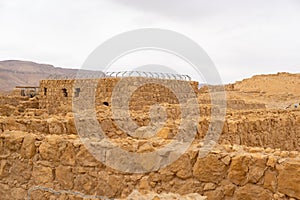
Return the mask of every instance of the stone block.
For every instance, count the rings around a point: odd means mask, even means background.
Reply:
[[[300,199],[300,161],[298,160],[292,160],[288,161],[281,166],[278,167],[278,174],[279,172],[278,179],[278,191],[284,194],[287,194],[288,196]]]
[[[193,168],[193,174],[198,180],[208,182],[217,183],[221,181],[226,175],[226,170],[227,172],[226,166],[217,156],[217,155],[210,154],[203,158],[197,158],[197,160]]]

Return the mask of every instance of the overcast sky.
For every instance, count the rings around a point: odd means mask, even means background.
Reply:
[[[292,72],[300,72],[300,0],[294,0],[204,0],[97,0],[0,0],[0,60],[17,59],[52,64],[59,67],[79,68],[91,52],[103,42],[117,34],[137,28],[158,28],[169,29],[184,34],[202,46],[215,64],[224,82],[231,82],[257,74],[266,73],[275,73],[283,71]]]

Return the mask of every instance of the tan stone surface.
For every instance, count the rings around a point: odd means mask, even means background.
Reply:
[[[206,182],[210,182],[217,183],[221,181],[225,177],[226,173],[226,167],[224,163],[219,159],[217,155],[215,155],[211,154],[204,158],[198,158],[194,166],[193,170],[193,174],[198,180]]]
[[[273,196],[272,193],[267,190],[262,188],[262,187],[256,185],[248,184],[244,186],[237,189],[236,190],[234,196],[235,199],[252,200],[256,200],[258,199],[263,200],[268,200],[272,199]]]
[[[209,125],[210,120],[209,116],[212,108],[206,93],[203,89],[199,91],[198,99],[200,104],[201,119],[198,124],[196,138],[191,148],[174,163],[158,171],[145,174],[134,174],[118,172],[105,166],[94,158],[87,150],[78,138],[70,103],[73,93],[71,80],[53,81],[42,81],[40,85],[49,87],[47,97],[36,98],[32,99],[17,97],[0,97],[0,199],[23,199],[30,188],[38,185],[51,188],[55,190],[71,190],[90,195],[98,195],[114,198],[121,198],[125,199],[131,194],[131,199],[197,199],[204,195],[209,199],[300,199],[300,165],[299,161],[300,139],[300,109],[284,109],[282,106],[295,100],[299,97],[298,89],[294,89],[289,95],[285,89],[279,94],[276,81],[283,80],[290,80],[298,83],[293,75],[281,74],[272,76],[270,80],[276,85],[268,90],[268,86],[259,87],[268,76],[260,76],[231,85],[226,86],[228,97],[228,108],[223,130],[216,148],[204,157],[198,157],[198,152]],[[111,105],[110,98],[116,79],[104,79],[99,82],[98,93],[103,95],[97,101],[97,117],[101,126],[110,140],[123,149],[139,153],[154,151],[169,143],[178,132],[178,127],[180,123],[180,107],[172,94],[166,88],[150,85],[139,88],[130,104],[131,114],[132,119],[141,127],[138,133],[152,135],[151,131],[144,128],[150,124],[149,113],[150,107],[155,103],[160,103],[166,107],[167,113],[166,125],[161,131],[149,139],[139,139],[131,137],[118,128],[112,116],[110,106],[102,105],[105,100]],[[58,195],[43,191],[34,191],[31,199],[80,199],[78,195],[62,194]],[[69,96],[64,98],[60,87],[67,88]],[[163,117],[156,115],[155,121]],[[151,94],[151,98],[147,98],[147,94]],[[135,189],[140,193],[132,193]],[[193,81],[191,86],[197,85]],[[289,88],[294,85],[289,83]]]
[[[228,177],[234,184],[239,185],[244,185],[247,181],[247,174],[249,170],[250,156],[248,155],[239,155],[235,157],[232,160],[229,170]]]
[[[111,197],[120,197],[123,193],[128,195],[133,189],[137,189],[141,191],[152,191],[157,192],[162,191],[182,194],[195,193],[206,196],[210,199],[214,196],[220,199],[227,197],[241,198],[242,195],[247,199],[253,199],[257,194],[259,198],[266,199],[270,196],[280,193],[290,197],[298,198],[299,166],[298,155],[290,157],[284,153],[274,151],[270,153],[269,150],[262,150],[258,157],[257,148],[230,146],[220,146],[207,156],[203,158],[197,158],[197,147],[193,148],[174,163],[168,167],[152,173],[150,175],[144,174],[139,175],[123,174],[105,167],[89,155],[82,144],[78,143],[78,139],[70,136],[59,136],[59,141],[64,141],[64,145],[60,142],[52,142],[57,136],[52,135],[42,138],[36,138],[41,142],[35,144],[41,147],[48,147],[54,144],[61,148],[48,148],[48,154],[42,151],[36,152],[32,158],[18,160],[21,155],[22,151],[15,148],[11,148],[5,160],[1,159],[1,184],[7,184],[11,188],[17,188],[24,184],[29,188],[38,185],[60,189],[70,189],[87,194],[105,195]],[[28,136],[28,133],[8,134],[2,136],[1,143],[5,146]],[[74,151],[74,161],[61,162],[62,159],[54,159],[51,155],[55,152],[59,155],[64,155],[67,149]],[[279,160],[285,159],[285,161],[275,164],[275,168],[267,165],[267,160],[272,157],[276,157]],[[231,157],[231,161],[228,167],[222,160],[224,157]],[[17,148],[22,149],[23,145],[21,143]],[[38,199],[38,192],[33,194]],[[127,192],[123,188],[129,188]]]
[[[297,160],[293,160],[285,162],[282,166],[278,166],[279,171],[278,180],[278,191],[284,194],[286,194],[292,197],[300,199],[300,161],[299,159]]]

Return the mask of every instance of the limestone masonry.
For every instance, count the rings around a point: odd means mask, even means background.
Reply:
[[[136,131],[145,134],[149,131],[146,126],[151,125],[150,112],[152,105],[160,104],[165,108],[166,117],[164,126],[155,136],[147,139],[134,138],[119,128],[113,115],[111,98],[115,92],[123,92],[127,88],[115,89],[121,78],[104,78],[91,81],[95,87],[89,87],[89,80],[81,79],[77,84],[75,80],[41,80],[38,95],[32,98],[16,94],[9,96],[0,96],[0,200],[23,199],[68,199],[72,200],[83,199],[198,199],[218,200],[225,199],[265,200],[278,199],[291,200],[300,198],[300,111],[298,107],[286,107],[300,99],[298,89],[282,89],[277,97],[275,90],[253,85],[250,79],[225,86],[227,110],[222,132],[215,147],[204,157],[199,157],[199,150],[203,145],[203,139],[209,127],[212,109],[221,109],[211,104],[210,97],[214,91],[205,86],[198,89],[198,82],[186,82],[192,87],[191,91],[183,90],[180,86],[182,82],[178,80],[160,80],[172,88],[167,88],[161,84],[149,83],[137,88],[132,94],[129,102],[130,116],[140,126]],[[195,93],[199,106],[200,118],[198,122],[196,137],[188,151],[172,164],[157,171],[143,174],[134,174],[117,171],[106,166],[94,158],[82,143],[76,130],[72,105],[76,99],[95,97],[95,113],[101,127],[108,138],[124,150],[140,153],[151,152],[169,143],[178,132],[181,118],[181,107],[188,105],[191,92]],[[271,75],[270,80],[283,81],[294,81],[296,87],[300,77],[288,74]],[[130,87],[145,77],[131,77],[126,87]],[[259,83],[268,80],[268,76],[254,77],[254,82]],[[184,100],[183,105],[179,104],[178,95],[174,94],[174,90],[179,91]],[[152,118],[160,120],[162,116],[158,114]],[[87,198],[83,198],[80,194],[91,195]]]

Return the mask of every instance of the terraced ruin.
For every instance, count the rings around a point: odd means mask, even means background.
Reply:
[[[300,108],[295,105],[300,102],[300,74],[279,73],[275,75],[261,75],[225,86],[227,110],[222,131],[213,149],[204,156],[200,156],[199,150],[205,145],[204,139],[210,127],[212,109],[220,109],[211,104],[211,97],[216,90],[209,90],[210,86],[199,87],[197,82],[188,82],[197,96],[200,116],[195,130],[195,138],[187,151],[174,162],[166,167],[151,171],[155,163],[147,162],[140,165],[146,169],[150,168],[148,173],[132,173],[120,171],[107,166],[95,159],[80,139],[76,125],[76,112],[72,108],[76,103],[76,98],[89,97],[91,91],[96,94],[94,109],[100,126],[108,139],[124,150],[141,154],[155,151],[173,141],[175,136],[180,133],[180,125],[182,118],[181,107],[175,94],[168,88],[150,82],[140,87],[132,93],[129,105],[130,117],[139,127],[133,131],[147,138],[135,138],[118,127],[117,121],[123,121],[127,119],[113,117],[111,96],[120,78],[104,78],[92,81],[97,86],[95,91],[76,86],[75,80],[44,80],[40,82],[39,94],[32,98],[22,95],[17,89],[12,95],[0,97],[0,196],[2,200],[19,199],[123,199],[229,199],[284,199],[288,200],[300,198]],[[153,126],[156,119],[160,121],[163,115],[158,110],[155,116],[151,116],[151,106],[159,104],[164,107],[165,123],[153,137],[148,125]],[[188,98],[183,106],[189,106],[189,94],[182,89],[181,93]],[[137,77],[130,80],[133,85],[136,79],[146,80],[147,78]],[[181,83],[176,80],[162,80],[171,83]],[[115,161],[121,158],[107,158]],[[89,127],[85,127],[84,131],[89,132]]]

